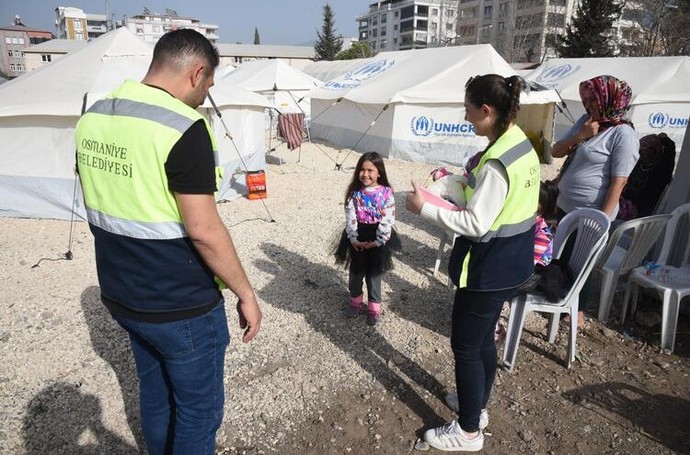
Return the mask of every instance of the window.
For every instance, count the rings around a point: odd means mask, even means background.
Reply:
[[[144,31],[143,27],[139,26],[137,26],[136,29],[136,34],[143,34],[144,32]]]
[[[500,32],[504,32],[505,30],[505,22],[498,22],[497,26],[497,30]]]
[[[382,24],[386,24],[387,22],[387,14],[382,14],[380,19],[380,23]]]
[[[423,30],[426,31],[428,28],[428,21],[426,20],[419,20],[418,19],[416,28],[419,30]]]
[[[397,37],[393,39],[393,43],[396,44],[398,43],[398,39]]]
[[[373,37],[377,37],[378,35],[378,31],[377,29],[373,29],[371,32],[371,36]]]
[[[564,14],[554,13],[548,13],[547,22],[547,26],[554,27],[565,27],[565,16]]]
[[[414,5],[410,6],[408,6],[401,9],[401,20],[404,19],[412,18],[414,15]]]
[[[83,25],[81,20],[75,20],[73,24],[74,24],[74,29],[79,31],[83,30]]]
[[[5,40],[6,44],[11,44],[12,42],[12,41],[11,37],[5,37]]]
[[[431,16],[438,16],[438,8],[432,8],[431,11]]]
[[[386,27],[382,27],[380,32],[380,36],[383,37],[387,35],[387,31]]]
[[[504,16],[508,14],[509,8],[509,3],[503,3],[499,4],[499,14],[500,16]]]
[[[456,24],[448,22],[450,23],[446,23],[446,31],[453,31],[454,29],[454,25]]]
[[[455,14],[455,9],[452,9],[450,8],[446,10],[446,15],[448,18],[452,18]]]
[[[380,47],[381,49],[385,49],[387,46],[387,40],[383,39],[380,42]]]
[[[397,18],[398,18],[399,14],[399,11],[395,11],[394,13],[394,17]]]
[[[52,56],[48,54],[42,54],[41,57],[42,61],[45,62],[51,62],[52,60]]]
[[[18,43],[22,45],[26,44],[25,43],[25,41],[23,37],[19,37],[21,38],[18,38]]]
[[[10,71],[16,71],[16,67],[15,64],[10,64]]]
[[[19,39],[16,37],[12,37],[12,44],[19,44]]]
[[[13,57],[13,51],[11,50],[8,51],[8,56],[11,57]]]
[[[401,22],[400,27],[400,31],[401,33],[413,30],[413,22],[412,20],[408,20],[410,21]]]
[[[82,32],[76,32],[75,35],[75,40],[84,40],[84,36]]]
[[[161,33],[161,27],[158,25],[153,25],[152,28],[154,33]]]
[[[491,18],[493,14],[493,6],[489,5],[484,7],[484,18]]]
[[[394,31],[398,31],[398,24],[394,24],[394,28],[393,29]]]

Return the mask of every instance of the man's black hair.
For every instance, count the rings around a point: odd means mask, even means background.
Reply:
[[[220,62],[218,51],[204,35],[192,29],[177,29],[169,32],[163,35],[156,44],[153,55],[152,66],[166,62],[182,62],[186,57],[195,56],[203,58],[209,65],[208,71],[213,72]]]

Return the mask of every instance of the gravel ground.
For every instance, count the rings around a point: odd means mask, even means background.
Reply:
[[[453,385],[452,360],[448,338],[452,296],[443,274],[432,274],[440,230],[403,209],[410,179],[423,180],[433,166],[390,160],[385,161],[398,203],[396,227],[405,247],[392,272],[383,277],[384,323],[372,329],[362,319],[347,319],[339,313],[346,300],[347,272],[334,266],[329,249],[344,223],[342,197],[359,155],[317,144],[304,144],[299,164],[296,153],[282,149],[268,156],[267,181],[269,196],[264,202],[241,199],[218,206],[261,302],[265,320],[257,340],[242,345],[231,295],[227,295],[232,341],[227,354],[225,419],[218,436],[218,454],[327,454],[410,453],[429,449],[416,441],[424,429],[453,417],[442,399]],[[0,454],[144,454],[138,415],[137,379],[127,339],[99,301],[92,240],[86,223],[0,218],[1,275],[0,280]],[[625,328],[613,322],[608,328],[592,320],[578,338],[578,360],[570,371],[563,367],[567,341],[561,335],[553,346],[545,342],[545,320],[531,314],[523,339],[514,373],[500,371],[490,409],[491,419],[485,446],[485,453],[566,454],[636,453],[655,454],[690,453],[690,393],[688,320],[682,315],[675,354],[659,352],[657,306],[649,303],[644,321]],[[543,168],[542,178],[553,177],[554,165]],[[333,169],[335,162],[344,162],[342,171]],[[74,259],[61,260],[69,249]]]

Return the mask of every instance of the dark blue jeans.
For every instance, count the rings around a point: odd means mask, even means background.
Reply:
[[[224,305],[222,301],[215,309],[201,316],[168,323],[150,323],[116,317],[117,321],[129,334],[140,383],[140,403],[142,428],[148,451],[152,455],[175,454],[214,454],[216,433],[222,421],[224,400],[224,388],[223,383],[225,350],[230,341]]]
[[[467,432],[474,432],[478,430],[481,409],[486,408],[495,377],[497,365],[497,351],[494,339],[494,331],[504,303],[515,294],[515,290],[477,292],[461,288],[456,291],[453,308],[452,321],[451,346],[454,354],[456,382],[459,406],[458,419],[461,428]]]

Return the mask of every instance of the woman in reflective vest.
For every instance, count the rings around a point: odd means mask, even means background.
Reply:
[[[408,209],[457,234],[449,265],[449,275],[458,287],[454,299],[451,342],[455,360],[455,371],[458,396],[458,419],[425,433],[425,440],[433,447],[448,451],[477,451],[483,447],[483,430],[488,423],[487,405],[495,376],[497,362],[494,329],[503,305],[532,274],[535,214],[537,208],[540,178],[539,160],[528,138],[514,122],[519,106],[519,97],[525,82],[517,76],[507,78],[491,74],[472,78],[467,82],[465,100],[466,120],[473,124],[476,134],[490,139],[487,148],[473,157],[466,167],[468,183],[464,190],[467,202],[465,209],[453,212],[425,202],[413,181],[414,190],[407,198]]]

